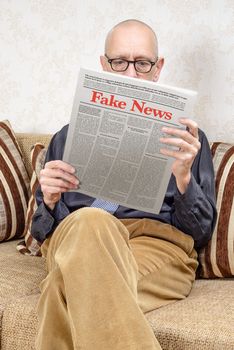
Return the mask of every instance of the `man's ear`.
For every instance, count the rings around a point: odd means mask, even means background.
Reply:
[[[156,67],[155,72],[153,77],[153,81],[156,82],[158,81],[160,74],[164,64],[164,58],[162,57],[160,58],[159,58],[156,64]]]
[[[105,57],[106,56],[101,55],[100,57],[100,61],[103,71],[107,71],[107,61]]]

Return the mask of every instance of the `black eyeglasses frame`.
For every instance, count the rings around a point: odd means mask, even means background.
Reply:
[[[114,59],[109,58],[105,53],[105,56],[113,71],[119,72],[123,72],[127,70],[129,66],[129,64],[133,64],[136,71],[136,72],[144,74],[149,73],[152,69],[152,68],[158,61],[158,56],[155,62],[144,59],[134,60],[135,61],[125,59],[123,58],[112,58]],[[126,68],[123,70],[117,70],[113,69],[112,65],[112,61],[120,59],[126,62],[127,64]],[[139,71],[136,67],[137,62],[143,62],[141,61],[146,62],[151,64],[151,65],[150,69],[148,71],[144,72]]]

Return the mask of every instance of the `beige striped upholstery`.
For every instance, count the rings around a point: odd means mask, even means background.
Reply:
[[[222,277],[230,277],[234,276],[234,203],[233,199],[234,195],[234,146],[230,144],[220,143],[213,143],[211,148],[213,159],[216,181],[217,207],[218,213],[217,223],[211,240],[206,247],[201,250],[199,254],[199,257],[201,265],[201,277],[207,278]]]
[[[25,216],[27,208],[29,189],[29,177],[22,159],[22,155],[18,144],[16,141],[15,135],[8,121],[0,121],[0,165],[1,163],[0,172],[0,241],[8,240],[14,237],[21,237],[24,231],[25,220]]]

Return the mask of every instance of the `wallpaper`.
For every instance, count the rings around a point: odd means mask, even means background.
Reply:
[[[9,119],[15,130],[21,132],[54,133],[69,121],[79,68],[82,67],[100,70],[99,56],[103,53],[103,46],[106,34],[111,27],[120,21],[129,18],[136,18],[144,21],[151,25],[158,35],[160,56],[165,57],[165,64],[159,82],[196,90],[198,95],[193,117],[211,140],[234,142],[234,0],[120,0],[116,1],[104,0],[0,0],[0,119]]]

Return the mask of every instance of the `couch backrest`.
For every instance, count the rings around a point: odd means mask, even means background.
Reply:
[[[42,145],[48,146],[49,143],[51,139],[52,135],[46,134],[41,134],[21,133],[16,133],[16,137],[23,155],[24,162],[26,166],[30,178],[32,174],[32,170],[30,158],[30,152],[32,148],[33,145],[38,142],[44,144]]]
[[[214,143],[210,145],[213,157],[216,181],[217,205],[218,217],[216,226],[212,238],[206,247],[200,251],[199,258],[201,265],[201,269],[200,276],[207,278],[214,277],[229,277],[234,276],[234,261],[233,242],[234,236],[233,232],[234,224],[234,202],[233,198],[234,192],[234,143],[233,145],[222,143]],[[17,139],[22,152],[26,167],[30,177],[32,173],[30,158],[30,150],[35,143],[41,143],[47,147],[52,136],[47,134],[16,134]]]

